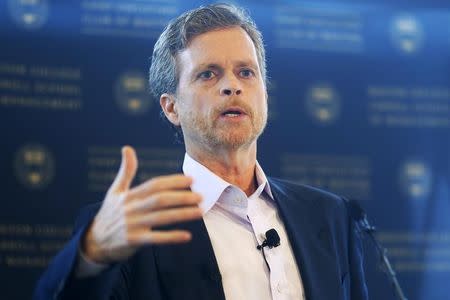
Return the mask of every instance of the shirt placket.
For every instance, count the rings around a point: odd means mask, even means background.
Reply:
[[[272,295],[272,299],[279,300],[289,299],[289,288],[287,282],[286,273],[284,269],[284,264],[281,246],[272,248],[264,247],[262,255],[264,255],[269,268],[269,278]],[[274,219],[274,215],[265,216],[258,212],[262,211],[255,206],[259,205],[257,201],[263,201],[261,198],[249,199],[248,212],[248,216],[256,238],[260,246],[265,239],[265,232],[270,229],[274,228],[272,220]]]

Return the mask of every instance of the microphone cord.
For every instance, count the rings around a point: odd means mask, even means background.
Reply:
[[[376,228],[369,223],[367,216],[365,212],[360,206],[357,200],[351,199],[346,199],[347,205],[349,209],[351,217],[355,221],[357,228],[358,232],[364,232],[369,238],[371,242],[372,242],[381,261],[380,266],[382,270],[387,276],[391,282],[396,295],[399,300],[407,300],[399,283],[394,270],[393,269],[387,256],[387,251],[379,242],[374,235]]]

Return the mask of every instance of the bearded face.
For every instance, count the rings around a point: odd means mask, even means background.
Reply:
[[[176,109],[186,144],[191,142],[211,147],[218,147],[236,148],[252,144],[262,132],[267,122],[267,96],[265,87],[259,67],[255,48],[253,42],[244,30],[238,26],[204,33],[194,38],[186,49],[178,55],[180,79],[176,95]]]

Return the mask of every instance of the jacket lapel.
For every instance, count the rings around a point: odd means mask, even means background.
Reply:
[[[302,198],[298,196],[299,192],[294,193],[289,191],[278,182],[269,179],[270,186],[276,202],[293,250],[296,258],[305,292],[306,299],[340,299],[341,292],[340,281],[339,282],[340,275],[336,268],[336,259],[333,249],[332,241],[327,220],[314,200],[310,198]]]
[[[225,300],[220,272],[218,266],[204,221],[203,219],[179,224],[174,226],[166,227],[167,230],[174,229],[183,229],[192,232],[192,240],[185,244],[161,246],[155,248],[155,257],[163,291],[168,299],[220,299]]]

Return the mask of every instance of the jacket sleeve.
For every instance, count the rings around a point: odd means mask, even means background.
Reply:
[[[366,284],[364,268],[363,261],[363,250],[361,236],[361,232],[358,226],[355,221],[351,215],[347,206],[348,217],[349,221],[349,252],[350,266],[349,273],[350,287],[350,291],[351,299],[363,300],[368,299],[368,292]],[[343,200],[348,204],[348,199]]]
[[[98,275],[82,279],[77,279],[74,275],[77,263],[78,255],[78,250],[80,242],[83,237],[86,230],[98,211],[100,204],[96,204],[88,206],[82,210],[76,222],[74,232],[71,238],[65,246],[54,258],[38,282],[35,289],[33,299],[38,300],[59,299],[63,300],[74,299],[110,299],[112,294],[118,299],[128,299],[127,291],[128,271],[126,264],[116,264],[112,265]]]

